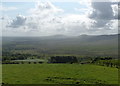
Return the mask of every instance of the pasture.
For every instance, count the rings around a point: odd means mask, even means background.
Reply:
[[[2,65],[0,63],[0,83],[2,83]]]
[[[3,78],[3,83],[8,84],[118,84],[118,70],[117,68],[113,68],[109,67],[95,65],[89,64],[83,64],[85,65],[77,64],[47,64],[43,63],[45,64],[4,64],[2,65],[3,71],[3,75],[2,80]]]

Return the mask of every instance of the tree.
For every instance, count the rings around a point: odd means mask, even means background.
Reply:
[[[49,62],[52,63],[74,63],[78,62],[77,58],[74,56],[54,56],[50,57],[50,58]]]

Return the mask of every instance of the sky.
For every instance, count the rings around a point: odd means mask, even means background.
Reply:
[[[93,0],[92,0],[88,2],[84,2],[84,0],[73,1],[69,2],[71,1],[62,2],[46,0],[46,1],[26,2],[14,2],[16,1],[10,2],[4,2],[0,3],[0,23],[2,27],[0,30],[2,30],[2,36],[43,36],[58,35],[77,36],[84,34],[89,35],[98,35],[113,34],[117,34],[118,32],[118,24],[120,17],[120,15],[118,14],[120,11],[119,7],[117,2],[108,1],[106,2],[96,2]]]

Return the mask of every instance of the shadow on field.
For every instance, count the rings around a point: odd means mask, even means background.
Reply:
[[[108,82],[106,82],[101,80],[91,79],[81,79],[73,78],[67,77],[69,78],[59,77],[47,77],[45,80],[49,82],[52,82],[58,84],[72,84],[76,85],[83,84],[104,84]]]
[[[120,86],[117,84],[81,84],[77,85],[73,84],[64,84],[66,85],[58,84],[5,84],[1,86]]]

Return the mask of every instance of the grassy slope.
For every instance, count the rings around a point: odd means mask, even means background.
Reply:
[[[0,84],[2,81],[2,65],[0,63]]]
[[[60,83],[73,84],[77,82],[81,83],[79,84],[89,83],[93,84],[97,83],[116,84],[118,80],[118,69],[114,68],[100,66],[92,65],[87,65],[69,64],[20,64],[16,64],[12,65],[3,65],[3,83],[16,84],[45,84]]]

